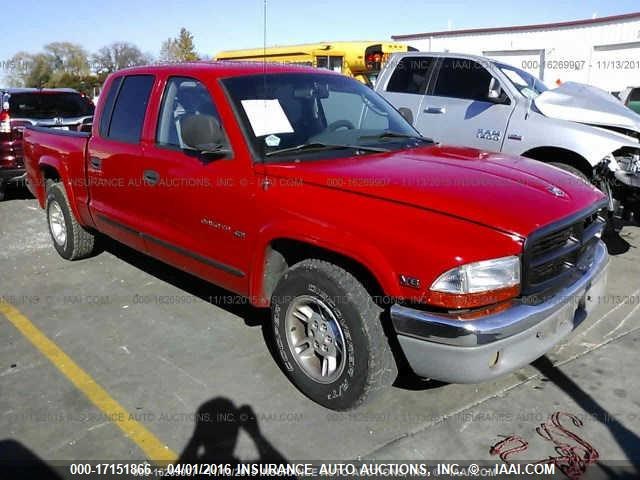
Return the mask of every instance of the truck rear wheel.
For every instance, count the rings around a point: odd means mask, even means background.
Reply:
[[[283,371],[299,390],[315,402],[333,410],[347,410],[355,408],[369,400],[375,393],[392,384],[398,374],[396,364],[380,320],[381,308],[377,306],[368,292],[356,278],[342,268],[325,261],[310,259],[296,264],[285,273],[275,289],[272,299],[272,325],[276,347]]]
[[[58,253],[64,258],[68,260],[74,260],[88,257],[94,253],[95,245],[95,236],[90,232],[78,224],[71,211],[66,193],[63,184],[51,181],[47,181],[46,211],[49,230],[54,246]]]

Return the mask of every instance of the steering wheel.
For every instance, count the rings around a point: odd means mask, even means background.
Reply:
[[[333,132],[341,128],[345,128],[351,130],[355,129],[355,127],[353,123],[347,120],[338,120],[334,122],[333,122],[327,126],[327,130],[331,132]]]

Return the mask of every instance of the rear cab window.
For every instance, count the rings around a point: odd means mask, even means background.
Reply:
[[[103,138],[128,143],[139,143],[149,100],[155,77],[151,75],[130,75],[132,76],[121,77],[113,81],[106,100],[100,127],[100,134]]]
[[[112,82],[106,97],[101,115],[99,132],[101,137],[106,138],[108,134],[109,126],[113,109],[117,95],[118,94],[123,77],[117,77]]]

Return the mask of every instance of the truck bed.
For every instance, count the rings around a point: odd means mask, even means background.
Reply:
[[[45,201],[45,175],[51,175],[58,176],[63,179],[68,197],[78,200],[88,198],[88,191],[86,183],[86,152],[90,134],[86,132],[69,131],[43,127],[27,126],[24,131],[23,146],[28,188],[37,199],[41,206],[44,207]],[[76,205],[76,201],[71,201],[71,205]]]

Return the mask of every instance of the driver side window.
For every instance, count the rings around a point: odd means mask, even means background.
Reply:
[[[207,117],[219,124],[220,120],[218,112],[208,91],[202,83],[194,79],[185,77],[173,77],[168,80],[163,97],[156,135],[156,141],[159,146],[170,148],[181,149],[189,148],[184,138],[183,131],[185,125],[197,117]],[[223,146],[229,145],[225,136]]]
[[[438,75],[433,94],[435,96],[454,98],[478,101],[486,101],[490,84],[493,77],[482,65],[475,61],[463,58],[458,58],[448,57],[443,60],[438,72]]]

